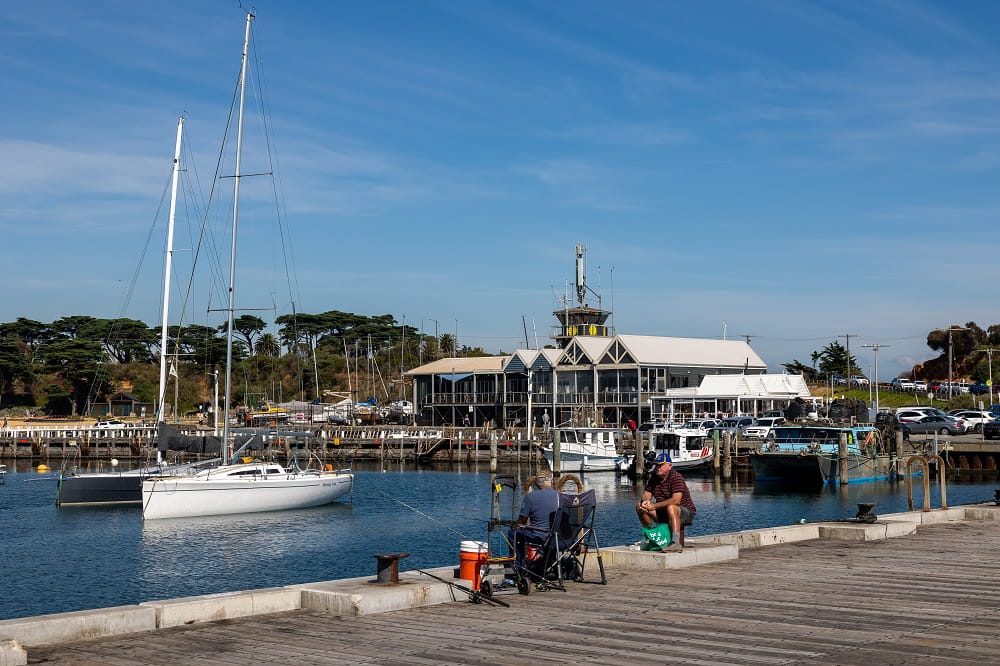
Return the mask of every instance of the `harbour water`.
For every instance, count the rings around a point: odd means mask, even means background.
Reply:
[[[6,484],[0,487],[0,619],[128,604],[152,600],[375,574],[375,553],[409,552],[401,564],[402,570],[457,564],[460,540],[485,540],[490,512],[490,476],[485,466],[422,470],[396,465],[383,471],[376,466],[358,468],[352,501],[290,512],[189,519],[143,521],[138,507],[55,507],[55,476],[35,472],[26,460],[10,465]],[[790,491],[738,483],[722,484],[709,477],[687,478],[699,513],[687,536],[854,516],[859,502],[877,502],[876,513],[907,510],[906,484],[886,482]],[[640,537],[633,507],[639,490],[609,472],[587,476],[585,485],[598,491],[597,530],[601,545],[629,544]],[[994,484],[949,484],[949,505],[994,499]],[[534,471],[526,467],[500,470],[526,478]],[[915,504],[922,506],[921,482],[915,484]],[[940,506],[936,485],[932,487],[933,506]]]

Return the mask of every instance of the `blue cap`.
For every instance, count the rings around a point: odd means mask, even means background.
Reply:
[[[672,462],[671,458],[669,454],[665,452],[661,453],[655,458],[654,463],[658,465]]]

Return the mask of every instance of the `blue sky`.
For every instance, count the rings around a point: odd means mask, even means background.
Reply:
[[[753,335],[752,343],[773,371],[848,332],[853,346],[880,342],[879,374],[884,380],[933,355],[924,342],[929,329],[974,321],[984,327],[1000,321],[994,301],[1000,205],[1000,4],[977,2],[626,2],[262,2],[256,4],[255,40],[270,113],[294,261],[298,310],[392,314],[409,324],[453,332],[457,319],[460,342],[493,351],[523,346],[522,314],[544,342],[566,280],[573,280],[574,244],[587,245],[589,276],[622,333],[710,337]],[[177,116],[186,115],[190,175],[207,192],[239,64],[244,17],[236,2],[51,2],[0,5],[0,222],[5,283],[0,321],[26,316],[47,322],[65,315],[129,316],[158,323],[162,225],[128,307],[121,306],[169,174]],[[236,305],[288,309],[289,288],[264,265],[281,253],[264,220],[271,181],[246,179],[241,257],[248,260]],[[206,324],[207,289],[195,287],[192,319]],[[192,248],[192,213],[179,229],[178,249]],[[250,149],[245,170],[268,170],[259,150]],[[870,351],[856,348],[862,367],[873,364]]]

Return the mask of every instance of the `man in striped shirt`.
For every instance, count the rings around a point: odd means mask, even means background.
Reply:
[[[680,526],[691,524],[696,513],[696,509],[683,476],[672,467],[672,462],[668,453],[659,453],[654,462],[654,469],[647,483],[640,502],[636,506],[636,510],[643,527],[653,527],[658,523],[668,523],[671,531],[671,544],[662,550],[677,551],[683,550],[680,544]]]

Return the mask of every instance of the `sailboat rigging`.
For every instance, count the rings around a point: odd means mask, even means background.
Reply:
[[[164,464],[162,454],[168,450],[198,453],[217,453],[220,449],[219,438],[187,436],[165,423],[164,405],[167,380],[167,337],[169,313],[169,295],[178,184],[184,122],[181,116],[178,121],[172,170],[171,194],[167,230],[161,333],[159,386],[156,419],[157,423],[156,465],[121,472],[61,473],[57,483],[56,505],[107,504],[133,504],[141,502],[141,486],[143,479],[152,476],[183,475],[202,467],[220,462],[218,458],[198,462],[170,465]]]
[[[234,175],[234,194],[231,237],[226,336],[225,404],[223,426],[223,460],[228,463],[190,476],[149,478],[142,482],[143,519],[153,519],[273,511],[318,506],[332,502],[349,493],[353,487],[353,474],[346,470],[299,469],[297,465],[288,468],[272,462],[254,461],[248,458],[235,459],[243,450],[230,457],[232,392],[232,370],[238,225],[243,139],[245,95],[251,27],[254,14],[247,12],[239,83],[239,106]],[[243,448],[254,443],[256,435]]]

